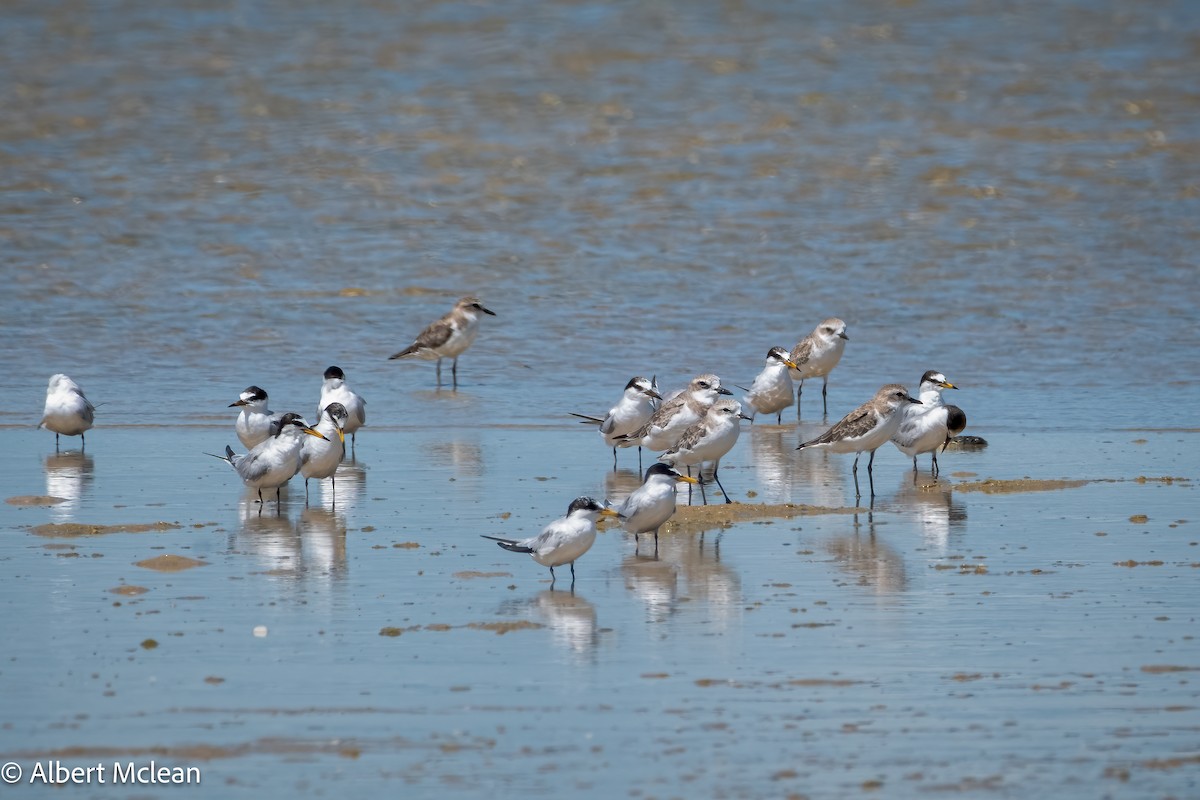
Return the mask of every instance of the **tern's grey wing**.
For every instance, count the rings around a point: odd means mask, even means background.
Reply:
[[[354,407],[350,409],[350,414],[357,422],[360,427],[366,424],[366,408],[365,410],[366,401],[360,396],[356,396],[357,402],[353,404]]]
[[[797,365],[805,364],[811,358],[814,342],[811,337],[804,337],[792,350],[790,354],[790,360]]]
[[[71,392],[78,396],[82,400],[84,407],[81,416],[87,423],[94,423],[94,414],[95,408],[93,404],[86,398],[81,390],[77,388],[72,388]]]
[[[270,470],[269,460],[262,458],[260,453],[251,452],[232,462],[240,477],[247,482],[259,480]]]
[[[615,420],[614,415],[610,413],[602,422],[599,429],[602,434],[610,434],[615,426]]]

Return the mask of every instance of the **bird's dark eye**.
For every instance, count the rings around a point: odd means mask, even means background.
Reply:
[[[702,388],[710,388],[710,384],[706,382],[700,382],[699,385]]]

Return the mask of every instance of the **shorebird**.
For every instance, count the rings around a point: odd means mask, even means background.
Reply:
[[[857,464],[861,452],[869,451],[868,475],[873,499],[873,459],[876,450],[888,441],[899,425],[902,417],[900,409],[907,404],[921,404],[920,400],[911,397],[903,386],[898,384],[887,384],[880,388],[873,398],[850,413],[819,437],[798,445],[797,449],[826,449],[836,453],[854,452],[856,456],[852,470],[856,489],[856,499],[861,496],[857,476]]]
[[[646,470],[644,483],[632,492],[616,510],[625,530],[635,534],[635,554],[640,533],[653,532],[657,553],[659,528],[674,514],[676,506],[676,482],[698,483],[697,479],[683,475],[665,463],[656,463]]]
[[[346,383],[344,371],[336,366],[329,366],[324,373],[324,378],[321,388],[317,414],[318,421],[320,421],[325,408],[332,403],[340,403],[344,408],[347,415],[344,421],[343,433],[352,436],[352,451],[356,442],[356,431],[365,424],[366,418],[365,400],[359,395],[351,390]]]
[[[457,387],[457,359],[473,343],[478,331],[480,313],[495,316],[494,312],[484,307],[478,299],[470,295],[460,299],[451,311],[425,328],[409,347],[389,357],[389,359],[418,358],[425,360],[437,359],[437,384],[441,386],[441,362],[443,358],[453,358],[452,372],[453,385]]]
[[[496,541],[501,548],[514,552],[530,554],[534,561],[550,569],[552,587],[555,580],[554,567],[570,563],[573,587],[575,579],[574,562],[591,548],[596,536],[596,522],[599,515],[616,516],[616,512],[601,505],[591,497],[580,497],[571,502],[565,516],[550,523],[536,536],[527,539],[517,540],[485,535],[481,537]]]
[[[600,434],[606,445],[612,447],[613,455],[613,469],[617,470],[617,452],[618,438],[637,430],[648,421],[658,407],[658,402],[663,399],[654,387],[654,380],[635,375],[626,385],[621,400],[609,410],[607,415],[603,418],[574,413],[571,414],[582,419],[584,424],[598,424]],[[641,449],[639,445],[639,470],[641,465]]]
[[[820,323],[813,332],[797,343],[790,353],[791,360],[796,366],[791,373],[791,377],[798,382],[797,391],[797,418],[800,419],[800,403],[804,380],[817,377],[823,377],[823,413],[827,415],[827,389],[828,375],[839,363],[848,339],[845,322],[836,318],[829,318]]]
[[[243,391],[238,400],[228,406],[241,409],[235,424],[236,433],[243,446],[250,450],[265,441],[275,433],[282,414],[274,414],[267,408],[268,396],[266,391],[253,384]]]
[[[336,479],[335,474],[344,457],[344,427],[349,415],[344,405],[338,402],[330,402],[323,410],[315,429],[322,437],[303,438],[300,454],[300,472],[305,482],[306,503],[308,502],[309,492],[308,482],[310,478],[322,479],[329,478],[333,479],[334,501],[336,503]]]
[[[703,374],[694,378],[685,390],[665,401],[641,427],[631,433],[614,437],[620,447],[640,446],[653,451],[665,451],[674,447],[685,430],[699,421],[720,395],[732,395],[730,391],[722,387],[718,376],[711,374]]]
[[[674,448],[659,456],[659,460],[674,467],[685,466],[690,471],[690,466],[701,466],[706,462],[713,462],[713,478],[724,495],[727,503],[733,503],[719,480],[719,460],[728,453],[737,441],[740,431],[740,420],[750,418],[743,414],[739,402],[731,399],[721,399],[711,406],[703,419],[685,431]],[[703,502],[707,505],[702,472],[700,484]]]
[[[85,432],[93,427],[95,406],[84,396],[82,388],[66,375],[59,373],[51,376],[48,383],[43,416],[37,427],[43,427],[56,433],[56,452],[58,452],[60,435],[74,436],[78,434],[81,438],[81,450],[86,448]]]
[[[932,454],[931,473],[935,479],[940,473],[937,457],[939,448],[943,451],[953,437],[961,433],[966,425],[966,415],[958,406],[945,404],[941,392],[946,389],[959,389],[940,372],[929,370],[921,378],[919,399],[922,405],[906,407],[898,427],[891,437],[891,442],[901,451],[913,459],[914,483],[917,475],[917,455],[928,452]]]
[[[209,454],[230,464],[248,487],[257,490],[259,504],[263,502],[262,489],[276,489],[277,509],[281,500],[280,490],[300,469],[301,436],[305,434],[316,437],[325,438],[322,434],[307,425],[297,413],[286,413],[279,419],[276,431],[267,439],[243,455],[236,454],[228,445],[224,456]]]
[[[748,418],[752,420],[757,413],[769,414],[777,413],[777,425],[782,421],[782,410],[793,404],[792,392],[793,382],[790,371],[799,368],[783,347],[772,347],[767,354],[765,365],[749,389],[744,389],[746,393],[744,400],[753,411]]]

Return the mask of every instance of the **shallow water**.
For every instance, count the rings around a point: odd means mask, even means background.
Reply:
[[[63,497],[56,505],[0,505],[0,610],[6,618],[0,753],[26,766],[58,756],[70,765],[132,760],[202,766],[205,795],[353,794],[671,796],[1189,796],[1197,794],[1196,493],[1200,356],[1198,241],[1200,7],[1188,3],[1080,4],[523,3],[125,5],[117,12],[70,3],[8,3],[1,12],[0,217],[0,351],[7,374],[0,409],[4,497]],[[655,374],[667,389],[704,370],[748,386],[770,345],[789,346],[831,314],[848,320],[850,340],[821,419],[819,385],[806,385],[802,421],[746,426],[720,477],[738,502],[812,505],[829,512],[691,521],[653,547],[609,530],[579,563],[576,585],[476,536],[532,534],[581,493],[617,500],[637,485],[635,453],[611,454],[567,412],[603,413],[632,374]],[[258,508],[227,467],[203,455],[235,442],[229,403],[251,382],[269,389],[274,409],[313,414],[322,370],[335,362],[368,400],[369,424],[336,486],[289,487],[282,508]],[[930,367],[945,371],[986,450],[944,453],[939,482],[888,448],[876,457],[874,508],[855,510],[849,458],[793,450],[889,381],[909,384]],[[461,362],[459,390],[435,389],[432,365],[386,360],[467,291],[496,311]],[[86,446],[34,430],[49,374],[68,372],[101,407]],[[66,538],[36,533],[40,524],[143,525],[158,521],[175,528]],[[135,565],[165,554],[206,562],[175,573]],[[1082,485],[977,484],[1028,478]],[[125,796],[94,784],[80,795]]]

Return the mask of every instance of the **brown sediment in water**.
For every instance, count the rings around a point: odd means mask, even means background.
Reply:
[[[207,562],[173,554],[165,554],[159,556],[134,563],[135,566],[162,572],[178,572],[196,567],[207,566]]]
[[[1162,674],[1184,672],[1200,671],[1200,667],[1196,666],[1170,665],[1144,665],[1140,668],[1142,672],[1152,674]]]
[[[950,487],[957,492],[982,492],[988,494],[999,494],[1050,491],[1082,487],[1092,481],[1086,480],[1050,479],[1019,479],[1001,480],[990,479],[982,481],[954,484]]]
[[[802,516],[813,516],[839,514],[853,514],[865,510],[854,507],[829,507],[800,504],[748,504],[735,502],[731,504],[717,503],[705,506],[678,506],[674,515],[664,528],[668,532],[697,532],[715,527],[727,527],[740,522],[770,519],[786,519]]]
[[[512,573],[506,572],[488,572],[469,570],[452,573],[454,578],[463,579],[484,578],[507,577],[512,577]]]
[[[76,523],[49,523],[36,526],[31,529],[34,534],[45,537],[66,538],[124,533],[162,532],[181,528],[178,524],[163,522],[143,524],[103,525]]]
[[[127,584],[115,587],[109,590],[110,593],[126,596],[135,596],[143,594],[150,590],[145,587]]]
[[[540,629],[545,626],[541,624],[527,621],[515,621],[511,622],[502,622],[470,623],[465,627],[473,629],[491,631],[499,635],[503,635],[510,632],[520,630]]]
[[[46,506],[55,505],[60,503],[67,502],[67,498],[52,496],[43,496],[29,495],[27,496],[16,496],[8,498],[4,501],[8,504],[16,506]]]

